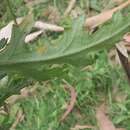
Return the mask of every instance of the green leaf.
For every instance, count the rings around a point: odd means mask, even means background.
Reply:
[[[7,82],[6,84],[5,82],[3,86],[0,79],[0,84],[1,82],[0,86],[0,106],[2,106],[3,105],[5,100],[12,95],[19,94],[20,90],[25,87],[28,83],[26,79],[23,78],[16,75],[12,75],[14,76],[10,76],[10,77],[7,81]],[[4,78],[8,78],[6,77],[8,76],[4,77]]]
[[[83,28],[84,22],[85,21],[84,16],[80,16],[79,18],[73,20],[72,25],[72,27],[66,30],[65,31],[62,35],[60,35],[58,39],[56,39],[50,40],[50,37],[46,37],[44,38],[42,46],[37,47],[32,50],[28,49],[28,45],[24,43],[25,36],[27,31],[26,30],[26,26],[27,28],[29,24],[25,24],[27,25],[23,28],[14,26],[13,31],[12,37],[10,43],[0,54],[0,71],[3,71],[7,73],[10,72],[18,72],[31,77],[39,79],[39,78],[35,75],[39,75],[41,77],[40,79],[45,79],[47,72],[46,65],[61,64],[68,63],[66,64],[79,65],[77,64],[82,65],[87,62],[87,58],[89,53],[91,52],[95,52],[103,49],[107,49],[113,47],[117,42],[121,40],[122,36],[127,32],[129,31],[130,27],[130,17],[128,16],[118,20],[118,25],[116,20],[113,20],[106,24],[102,26],[99,30],[94,33],[90,34]],[[57,72],[50,71],[50,76],[52,72],[53,74],[55,73],[54,77],[58,76],[57,75],[56,73],[61,70],[61,66],[60,65],[56,68]],[[48,78],[50,77],[49,75]]]
[[[7,42],[7,39],[3,38],[5,39],[1,39],[0,50],[1,52],[1,48],[2,49],[6,46]]]

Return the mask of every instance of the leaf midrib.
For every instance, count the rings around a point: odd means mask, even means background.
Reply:
[[[72,52],[67,52],[67,54],[59,55],[61,56],[57,55],[54,55],[50,57],[48,57],[37,59],[35,57],[35,60],[30,60],[27,58],[29,60],[25,61],[25,59],[20,61],[16,61],[16,60],[2,62],[1,61],[0,66],[6,65],[9,64],[7,65],[18,64],[24,64],[29,63],[33,63],[37,62],[35,63],[42,62],[50,62],[48,61],[59,59],[63,57],[72,56],[72,55],[81,53],[87,50],[89,51],[87,52],[91,51],[91,49],[95,46],[99,45],[104,42],[105,45],[105,41],[106,41],[116,36],[120,33],[124,31],[128,28],[130,27],[130,23],[129,22],[126,26],[122,26],[122,28],[121,28],[117,31],[116,29],[115,33],[114,33],[111,35],[109,36],[108,34],[108,37],[105,37],[98,41],[89,45],[90,46],[84,47],[83,47]]]

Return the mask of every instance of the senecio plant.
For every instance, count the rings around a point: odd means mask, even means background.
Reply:
[[[3,38],[0,42],[0,45],[5,45],[4,48],[0,53],[0,74],[15,75],[15,74],[20,75],[23,77],[27,77],[32,78],[38,80],[46,80],[51,79],[56,77],[59,78],[67,76],[68,72],[67,73],[65,64],[69,64],[80,67],[87,64],[88,53],[94,52],[105,49],[111,48],[118,42],[119,42],[124,34],[129,31],[130,27],[130,14],[126,17],[123,16],[120,18],[115,17],[96,31],[97,32],[91,33],[87,32],[83,27],[85,19],[84,15],[83,15],[71,20],[71,24],[69,28],[65,29],[64,33],[60,35],[55,39],[51,39],[45,35],[44,37],[42,46],[36,48],[32,48],[30,44],[25,44],[24,40],[26,35],[30,32],[33,26],[33,16],[29,14],[20,25],[14,24],[13,27],[11,39],[9,44],[5,44],[7,40]],[[20,79],[20,83],[14,86],[14,82],[9,84],[9,86],[5,88],[2,88],[2,93],[0,99],[2,104],[4,99],[5,99],[10,95],[14,93],[19,91],[22,87],[17,87],[25,81]],[[11,85],[14,87],[9,87]]]

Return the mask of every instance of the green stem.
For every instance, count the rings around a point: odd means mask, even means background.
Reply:
[[[9,10],[13,18],[16,25],[18,25],[16,19],[16,17],[11,6],[11,4],[9,0],[6,0]]]

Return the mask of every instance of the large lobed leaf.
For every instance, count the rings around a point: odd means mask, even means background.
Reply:
[[[94,33],[90,34],[83,28],[84,20],[84,16],[80,16],[79,18],[73,20],[71,29],[67,29],[66,31],[55,40],[50,40],[50,38],[49,37],[45,37],[43,46],[38,47],[34,50],[32,51],[28,49],[28,45],[24,43],[24,41],[26,34],[26,28],[27,24],[25,27],[20,27],[14,26],[13,29],[11,40],[9,44],[0,54],[0,71],[9,72],[19,72],[25,75],[38,79],[48,79],[51,77],[61,76],[64,72],[65,70],[58,66],[53,68],[51,67],[46,67],[46,65],[61,64],[67,63],[70,64],[77,65],[77,64],[81,65],[85,63],[87,59],[87,55],[91,52],[98,51],[102,49],[112,48],[115,44],[115,43],[119,41],[125,33],[129,31],[130,27],[130,17],[128,16],[117,20],[113,20],[103,26]]]

